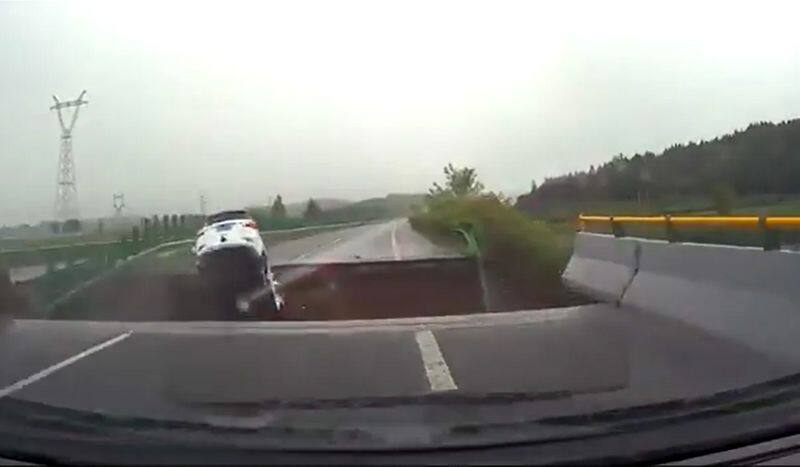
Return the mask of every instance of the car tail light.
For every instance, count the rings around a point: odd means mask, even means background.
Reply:
[[[244,225],[245,227],[249,227],[257,230],[258,228],[257,223],[253,220],[248,220]]]

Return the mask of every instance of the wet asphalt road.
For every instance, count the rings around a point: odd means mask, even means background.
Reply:
[[[456,252],[434,244],[412,229],[407,219],[399,219],[386,222],[353,227],[272,245],[267,244],[274,265],[312,262],[317,263],[378,261],[403,260],[457,256]]]
[[[388,221],[344,228],[287,241],[274,242],[270,240],[269,233],[264,236],[271,264],[277,266],[286,264],[360,262],[406,260],[460,256],[456,251],[433,243],[412,229],[407,219],[396,219]],[[194,259],[189,252],[189,245],[180,245],[137,260],[139,269],[144,272],[193,273],[195,269]]]
[[[354,398],[404,398],[438,394],[524,394],[560,393],[564,396],[514,406],[462,411],[445,416],[480,421],[513,419],[523,416],[577,413],[695,396],[760,382],[795,372],[798,362],[781,361],[676,322],[606,304],[569,308],[482,315],[369,322],[242,323],[202,322],[140,323],[18,320],[0,323],[0,401],[9,398],[108,415],[232,424],[240,423],[334,425],[404,422],[380,417],[399,417],[398,413],[366,413],[362,410],[315,411],[302,407],[310,401],[325,401],[339,408]],[[274,263],[398,260],[455,254],[422,239],[402,220],[331,232],[271,246]]]
[[[337,323],[97,323],[20,320],[5,325],[0,333],[0,396],[57,406],[116,415],[201,421],[245,408],[248,417],[261,416],[276,402],[341,401],[352,398],[403,398],[430,394],[573,393],[568,399],[540,401],[530,407],[536,414],[576,412],[661,401],[668,398],[691,397],[776,378],[794,371],[796,363],[779,361],[680,324],[605,305],[589,305],[574,308],[408,321],[391,324],[341,322]]]

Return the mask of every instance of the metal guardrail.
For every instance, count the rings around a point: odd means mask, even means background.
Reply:
[[[188,245],[194,242],[195,238],[191,238],[174,240],[161,243],[134,252],[115,263],[112,267],[89,279],[80,283],[55,299],[47,305],[46,310],[48,314],[56,307],[90,286],[109,277],[121,268],[131,264],[135,261],[166,248],[176,247],[182,245]],[[263,236],[276,235],[283,235],[302,232],[307,233],[359,226],[364,224],[364,222],[354,222],[322,225],[320,226],[310,226],[299,228],[263,231],[258,232]]]
[[[46,264],[51,265],[58,262],[71,262],[82,257],[95,255],[106,256],[110,255],[114,257],[113,263],[117,259],[123,259],[146,250],[150,251],[161,246],[172,246],[182,243],[191,244],[195,238],[195,232],[173,236],[155,237],[149,240],[143,238],[139,240],[123,239],[118,240],[86,242],[62,245],[52,245],[37,247],[0,250],[0,266],[10,267],[37,264]],[[259,231],[263,235],[289,235],[294,233],[324,231],[328,229],[364,225],[363,221],[341,223],[310,226],[286,229],[266,230]]]
[[[586,215],[580,214],[578,218],[579,230],[584,231],[589,223],[608,223],[614,235],[618,237],[626,236],[624,224],[662,225],[665,229],[667,240],[671,242],[679,242],[679,237],[675,227],[720,227],[725,228],[759,230],[762,234],[764,250],[774,250],[780,248],[780,230],[800,229],[800,217],[794,216],[672,216],[668,215],[646,216],[618,216]]]
[[[578,219],[581,223],[592,222],[597,222],[655,224],[672,224],[678,226],[725,226],[755,228],[765,227],[770,228],[791,227],[800,228],[800,217],[773,217],[745,216],[671,216],[667,215],[653,216],[605,216],[579,215]]]

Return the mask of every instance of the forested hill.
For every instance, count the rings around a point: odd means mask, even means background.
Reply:
[[[771,193],[793,194],[800,193],[800,118],[775,124],[766,122],[752,124],[745,130],[722,136],[709,141],[675,145],[657,155],[651,152],[626,156],[621,154],[599,167],[592,166],[585,171],[548,179],[534,192],[518,197],[517,207],[532,213],[548,205],[564,201],[572,202],[606,200],[650,200],[668,197],[708,196],[720,189],[731,191],[739,195]]]

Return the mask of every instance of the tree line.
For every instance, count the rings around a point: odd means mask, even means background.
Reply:
[[[534,184],[530,193],[519,198],[518,207],[535,210],[539,205],[560,201],[609,200],[649,200],[667,196],[707,196],[713,198],[727,193],[739,195],[762,194],[800,194],[800,118],[779,123],[763,122],[751,124],[745,129],[710,140],[673,145],[657,155],[651,152],[629,156],[620,154],[598,167],[592,166],[587,170],[547,179],[538,188]]]
[[[270,217],[274,219],[283,219],[287,218],[287,210],[280,194],[278,194],[269,209]],[[319,219],[323,211],[317,202],[313,198],[309,198],[302,216],[306,219],[313,220]]]

